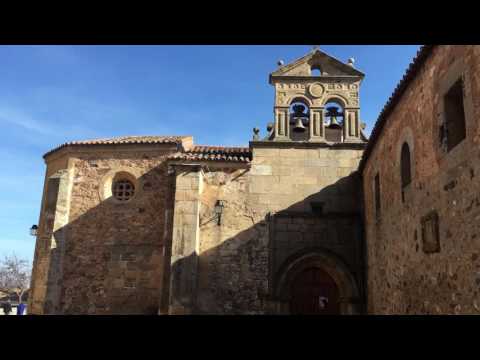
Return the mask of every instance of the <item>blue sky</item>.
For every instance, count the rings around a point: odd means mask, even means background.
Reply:
[[[0,144],[0,158],[2,170],[0,174],[0,255],[15,253],[29,260],[33,259],[35,239],[27,233],[31,225],[38,222],[45,167],[42,156],[45,152],[66,141],[126,135],[193,135],[196,144],[217,145],[248,145],[254,127],[259,127],[263,137],[267,123],[273,120],[273,88],[268,83],[268,74],[276,69],[277,60],[282,59],[287,63],[307,53],[312,46],[255,46],[0,46],[0,123],[3,135]],[[366,74],[360,90],[361,120],[367,123],[366,133],[369,134],[379,113],[420,46],[341,46],[325,45],[320,49],[345,62],[350,57],[355,57],[355,67]]]

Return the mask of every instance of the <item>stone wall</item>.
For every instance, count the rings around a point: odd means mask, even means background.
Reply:
[[[55,155],[55,159],[47,159],[47,179],[36,253],[32,286],[33,291],[31,308],[33,313],[85,314],[114,314],[127,313],[156,314],[162,302],[162,289],[166,266],[165,257],[171,236],[171,226],[173,185],[167,174],[165,159],[174,149],[144,148],[137,146],[134,150],[120,147],[77,151],[62,151]],[[60,219],[58,209],[51,221],[56,224],[61,220],[62,224],[52,226],[48,221],[48,195],[50,190],[55,196],[55,189],[50,189],[52,176],[56,174],[58,161],[69,164],[69,177],[65,181],[69,190],[68,198],[63,197],[68,206],[68,214]],[[129,173],[135,183],[136,193],[134,199],[122,204],[111,196],[111,181],[118,172]],[[63,240],[55,247],[52,242],[59,237]],[[62,183],[57,194],[62,199]]]
[[[251,207],[248,201],[249,182],[250,176],[248,169],[242,168],[212,169],[206,172],[204,178],[204,189],[201,199],[202,205],[200,215],[200,243],[199,274],[198,283],[199,287],[197,312],[202,313],[229,314],[251,314],[263,312],[263,300],[267,285],[267,269],[268,251],[265,221],[263,213],[255,212]],[[218,199],[223,200],[225,205],[220,226],[214,210],[215,203]]]
[[[294,256],[305,251],[324,250],[344,264],[355,288],[361,288],[361,228],[358,221],[359,205],[359,183],[355,172],[363,150],[361,144],[350,144],[341,148],[327,145],[301,146],[293,144],[253,144],[253,159],[251,164],[241,163],[166,161],[166,156],[175,150],[167,147],[163,150],[139,146],[62,150],[47,159],[47,181],[37,246],[36,264],[32,289],[35,313],[84,314],[182,314],[189,313],[212,314],[251,314],[279,312],[273,288],[281,271]],[[128,203],[120,203],[111,196],[111,183],[118,173],[128,174],[136,186],[136,196]],[[289,212],[292,223],[271,232],[275,214]],[[219,225],[214,209],[217,200],[223,200],[225,205]],[[321,212],[312,215],[312,203],[320,204]],[[61,179],[57,187],[49,187],[55,178]],[[49,223],[49,202],[53,204]],[[307,216],[310,220],[297,223]]]
[[[253,147],[253,157],[249,189],[249,205],[264,216],[271,214],[268,224],[267,240],[269,257],[267,311],[273,313],[288,312],[287,307],[278,293],[282,278],[289,265],[307,252],[325,255],[335,260],[338,268],[344,267],[347,273],[355,278],[349,286],[361,288],[363,281],[362,229],[359,217],[361,211],[360,182],[356,172],[363,150],[363,144],[342,146],[302,146],[301,144],[279,145],[260,144]],[[315,205],[321,209],[314,213],[313,209]],[[361,299],[349,300],[361,302]]]
[[[276,274],[292,255],[314,249],[327,250],[346,264],[348,270],[356,280],[358,288],[362,286],[362,264],[361,245],[362,231],[359,217],[360,183],[355,174],[362,151],[358,145],[340,149],[314,147],[304,148],[293,145],[281,148],[277,144],[265,145],[253,147],[253,159],[250,167],[243,165],[200,163],[196,169],[186,170],[184,163],[176,166],[175,216],[181,219],[192,206],[185,204],[185,198],[195,202],[195,207],[199,212],[198,228],[191,228],[191,220],[179,225],[176,219],[172,249],[172,294],[176,294],[170,307],[170,313],[244,314],[275,313],[279,312],[273,292]],[[272,233],[273,215],[280,212],[293,213],[292,218],[297,222],[308,217],[301,225],[291,224],[278,233]],[[217,200],[223,200],[225,205],[219,225],[214,209]],[[323,204],[324,215],[312,215],[311,202],[319,202]],[[196,243],[198,235],[198,252],[192,255],[195,245],[190,246],[192,251],[187,251],[178,244]],[[191,177],[199,178],[200,187],[191,185]],[[328,227],[329,237],[321,236]],[[175,254],[176,248],[182,248],[182,253]],[[276,251],[276,258],[271,252]]]
[[[347,146],[343,148],[329,147],[312,147],[268,145],[254,146],[251,176],[249,183],[249,204],[263,214],[284,210],[304,212],[311,212],[311,202],[323,203],[323,209],[325,213],[337,212],[350,213],[358,210],[359,200],[357,188],[349,175],[355,172],[363,152],[363,144]]]
[[[385,314],[478,314],[480,310],[480,195],[480,145],[479,111],[480,101],[480,46],[438,46],[410,85],[391,114],[366,164],[363,174],[364,183],[366,236],[368,251],[368,313]],[[464,104],[466,115],[466,139],[450,151],[445,151],[440,143],[439,130],[443,116],[442,95],[451,83],[464,73]],[[438,217],[439,252],[424,252],[422,229],[422,219],[435,212]],[[405,199],[402,203],[400,168],[401,145],[405,142],[409,143],[412,166],[412,182],[405,190]],[[375,214],[374,177],[378,172],[380,180],[381,214],[377,221]],[[428,230],[424,223],[423,231]]]

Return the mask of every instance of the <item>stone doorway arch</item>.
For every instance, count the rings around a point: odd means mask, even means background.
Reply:
[[[280,268],[277,273],[274,290],[274,297],[276,301],[275,312],[281,314],[291,314],[292,289],[295,281],[299,278],[299,275],[308,270],[317,268],[326,274],[335,282],[338,292],[335,297],[338,299],[338,314],[358,314],[361,312],[359,291],[357,283],[353,275],[346,265],[338,256],[331,252],[323,249],[309,249],[296,254],[288,258]]]

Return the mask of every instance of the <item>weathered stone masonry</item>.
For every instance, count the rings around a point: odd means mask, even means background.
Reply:
[[[35,261],[42,266],[35,265],[34,272],[32,313],[157,313],[160,303],[165,263],[165,248],[170,242],[171,228],[172,188],[171,179],[165,175],[167,167],[164,162],[167,155],[177,150],[177,144],[166,143],[152,146],[137,145],[135,149],[121,144],[114,149],[110,146],[93,146],[85,146],[74,149],[66,148],[55,154],[55,158],[47,157],[47,178],[45,196],[46,210],[40,220],[41,229],[37,247]],[[120,204],[111,197],[111,182],[114,174],[128,172],[136,178],[137,195],[127,204]],[[48,211],[50,193],[57,191],[55,180],[59,173],[64,175],[60,179],[56,212],[52,214]],[[69,215],[59,206],[69,188]],[[62,163],[69,169],[58,170],[57,164],[61,158],[69,160]]]
[[[61,186],[69,189],[64,197],[59,189],[58,210],[54,216],[58,224],[50,231],[64,240],[59,255],[46,245],[49,234],[45,217],[49,211],[42,210],[33,284],[32,312],[70,314],[90,313],[239,314],[288,313],[292,280],[308,267],[322,267],[336,282],[340,292],[340,312],[355,313],[363,310],[362,232],[360,223],[359,178],[355,173],[366,141],[360,128],[358,90],[363,74],[318,50],[271,74],[270,81],[275,88],[275,124],[265,139],[254,139],[248,148],[231,148],[194,146],[190,137],[132,137],[69,143],[47,154],[47,193],[57,191],[50,186],[52,174],[57,170],[66,177]],[[122,203],[112,195],[112,187],[117,178],[130,182],[135,189],[134,198]],[[325,126],[326,105],[331,100],[341,105],[344,127],[333,120]],[[290,113],[289,106],[299,102],[310,109],[302,133],[297,131],[299,112]],[[326,73],[320,78],[310,76],[310,66],[322,66]],[[219,222],[214,209],[219,200],[223,201],[224,209]],[[69,214],[64,211],[65,204],[69,204]]]
[[[355,314],[456,313],[480,313],[479,285],[480,265],[479,128],[480,46],[424,46],[379,117],[368,143],[361,123],[359,89],[364,75],[353,67],[316,50],[270,74],[270,84],[275,88],[274,122],[267,125],[267,135],[262,138],[257,128],[248,147],[194,146],[192,136],[127,137],[67,143],[44,155],[47,166],[31,285],[30,314],[254,314],[327,313]],[[461,75],[464,85],[465,139],[447,152],[442,135],[445,131],[445,93]],[[407,143],[411,182],[401,183],[402,150]],[[125,201],[113,193],[119,179],[134,188],[134,194],[124,189]],[[379,202],[375,202],[375,180],[377,176]],[[224,207],[216,210],[219,201]]]
[[[363,172],[365,200],[365,218],[368,255],[368,309],[370,313],[389,314],[478,314],[480,310],[480,200],[479,196],[480,152],[479,104],[480,94],[480,46],[429,46],[423,48],[418,57],[407,73],[405,83],[392,98],[392,104],[387,106],[372,135],[368,156],[363,161]],[[446,91],[462,75],[464,82],[463,104],[465,109],[466,138],[449,152],[440,143],[440,128],[444,114],[443,97]],[[438,217],[439,252],[424,252],[423,232],[427,230],[423,219],[432,213]],[[409,145],[411,157],[412,182],[405,190],[405,199],[402,203],[400,167],[400,154],[402,145],[405,141]],[[378,172],[380,180],[381,216],[377,221],[375,214],[373,187],[373,178]]]

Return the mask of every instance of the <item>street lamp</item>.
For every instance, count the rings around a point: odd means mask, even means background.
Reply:
[[[33,236],[37,236],[37,234],[38,226],[36,225],[32,225],[32,227],[30,229],[30,235]]]
[[[217,216],[218,220],[217,225],[221,225],[221,216],[223,211],[224,205],[224,201],[222,200],[217,200],[217,201],[214,208],[215,213]]]

